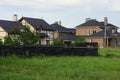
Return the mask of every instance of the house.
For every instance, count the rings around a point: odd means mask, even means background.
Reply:
[[[120,38],[120,33],[116,30],[118,30],[118,27],[112,24],[108,23],[108,21],[107,17],[105,17],[103,22],[100,22],[94,19],[87,18],[85,22],[84,23],[77,26],[76,27],[76,36],[81,36],[85,37],[87,43],[88,42],[98,42],[98,44],[100,48],[112,46],[119,46],[120,44],[120,40],[119,36]]]
[[[20,23],[25,26],[28,26],[30,28],[31,32],[36,33],[38,33],[40,37],[40,39],[39,44],[44,45],[48,45],[52,43],[54,39],[54,31],[48,23],[42,19],[33,18],[27,17],[23,17],[19,20],[19,24]]]
[[[67,28],[63,26],[60,24],[62,22],[56,22],[52,24],[51,23],[51,27],[55,30],[54,33],[54,39],[60,39],[66,43],[70,43],[76,39],[75,33],[75,29],[71,28]]]
[[[15,28],[19,29],[21,31],[23,28],[23,26],[17,22],[15,21],[10,21],[4,20],[0,20],[0,38],[4,43],[4,37],[8,36],[9,33]]]

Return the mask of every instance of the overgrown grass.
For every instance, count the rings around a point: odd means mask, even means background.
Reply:
[[[102,49],[98,49],[99,54],[103,56],[105,56],[109,54],[117,55],[120,56],[120,48],[104,48]]]
[[[99,54],[104,56],[93,57],[87,56],[87,57],[69,56],[63,56],[59,57],[51,56],[53,57],[41,56],[29,58],[22,58],[12,55],[13,56],[1,57],[0,60],[0,80],[119,80],[120,78],[120,59],[119,57],[115,57],[109,58],[105,57],[106,54],[111,54],[120,55],[120,53],[119,49],[114,49],[111,48],[107,49],[99,49]]]

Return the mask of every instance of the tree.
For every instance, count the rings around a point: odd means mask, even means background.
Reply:
[[[19,38],[18,40],[20,33],[20,29],[19,31],[18,27],[13,28],[10,32],[9,30],[8,37],[7,35],[4,39],[4,45],[15,46],[20,45],[20,43]]]
[[[23,32],[21,32],[20,37],[21,38],[19,38],[21,42],[23,42],[24,45],[33,45],[37,43],[39,39],[39,36],[38,35],[31,32],[29,27],[27,26],[25,26],[23,30]]]
[[[50,45],[54,46],[58,46],[65,47],[66,45],[62,40],[58,39],[57,39]]]
[[[11,36],[12,34],[15,35],[20,35],[20,29],[19,31],[18,27],[13,28],[10,32],[9,30],[9,33]]]
[[[22,32],[16,27],[9,32],[8,36],[5,37],[4,40],[5,38],[4,44],[7,45],[20,45],[20,43],[23,43],[25,45],[33,45],[38,42],[39,38],[38,34],[35,34],[31,32],[29,27],[27,26],[26,25],[23,29],[23,32]]]
[[[85,43],[85,38],[81,36],[78,36],[74,43],[72,44],[75,46]]]
[[[3,45],[3,42],[1,38],[0,41],[0,45]]]
[[[6,36],[4,39],[4,45],[11,46],[15,46],[20,45],[20,42],[17,40],[12,40],[10,36]]]

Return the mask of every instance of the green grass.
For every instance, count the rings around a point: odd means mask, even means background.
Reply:
[[[118,57],[107,57],[104,55],[109,54],[120,55],[120,50],[118,49],[107,48],[105,49],[99,49],[99,54],[103,56],[93,57],[88,56],[86,57],[68,56],[54,57],[56,56],[48,57],[41,57],[43,56],[28,58],[22,58],[12,55],[14,56],[2,57],[0,59],[0,80],[119,80],[120,78],[120,58]]]
[[[103,56],[106,56],[107,54],[111,54],[120,56],[120,48],[104,48],[102,49],[98,49],[99,54]]]

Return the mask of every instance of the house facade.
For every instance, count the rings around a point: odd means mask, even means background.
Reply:
[[[0,20],[0,38],[4,43],[4,38],[9,35],[9,34],[12,30],[16,28],[19,29],[20,32],[23,28],[23,26],[17,22],[15,21],[10,21],[4,20]],[[14,38],[15,40],[15,37],[11,37]]]
[[[112,46],[119,46],[119,39],[120,41],[119,36],[120,35],[118,31],[117,32],[118,27],[112,24],[108,23],[108,21],[107,17],[105,17],[103,22],[100,22],[96,20],[88,18],[86,19],[85,23],[81,24],[77,26],[76,27],[76,36],[81,36],[85,37],[87,43],[88,42],[97,42],[100,48]]]
[[[51,23],[51,27],[55,30],[54,33],[54,39],[60,39],[66,43],[70,43],[74,41],[76,38],[75,33],[75,29],[71,28],[67,28],[63,26],[57,22],[52,24]]]
[[[47,22],[42,19],[31,18],[27,17],[22,17],[19,21],[22,25],[27,26],[30,28],[31,32],[35,33],[36,35],[36,33],[39,34],[40,40],[38,44],[45,45],[49,45],[53,42],[54,38],[54,31]]]

